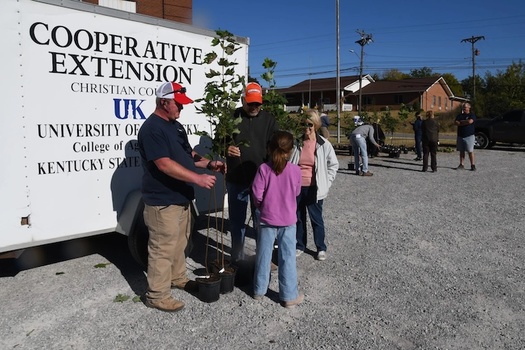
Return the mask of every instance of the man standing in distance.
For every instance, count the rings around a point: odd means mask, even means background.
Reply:
[[[418,111],[415,116],[416,116],[416,120],[412,123],[411,124],[413,128],[414,133],[415,145],[416,158],[413,160],[418,161],[422,160],[422,122],[421,113]]]
[[[356,127],[349,136],[350,138],[352,149],[354,154],[354,158],[356,175],[365,176],[374,176],[368,169],[368,160],[367,139],[376,147],[379,149],[382,147],[374,140],[374,128],[370,125],[364,123],[362,119],[359,116],[356,120],[354,117],[354,122]],[[360,170],[360,164],[362,164],[362,170]],[[361,156],[361,162],[359,161]]]
[[[462,104],[462,113],[457,116],[455,120],[455,125],[458,126],[457,133],[457,149],[460,153],[460,165],[455,169],[460,170],[464,169],[465,152],[469,153],[468,154],[472,172],[476,170],[474,153],[475,133],[475,127],[474,125],[476,118],[475,114],[471,110],[471,106],[469,102]]]
[[[229,217],[232,239],[232,248],[231,257],[233,261],[243,260],[244,254],[244,246],[246,230],[246,221],[247,207],[249,202],[254,225],[257,229],[259,215],[253,204],[250,194],[250,189],[258,167],[267,160],[267,146],[277,128],[275,117],[262,109],[263,98],[261,86],[254,82],[247,84],[242,97],[242,107],[237,108],[234,113],[234,118],[241,118],[241,122],[237,126],[240,133],[234,135],[232,140],[226,140],[233,143],[227,150],[227,165],[229,170],[226,176],[226,183],[228,194]]]
[[[321,115],[321,123],[320,134],[327,139],[329,139],[330,135],[328,128],[330,126],[330,122],[329,118],[327,114],[323,112]]]
[[[144,212],[144,221],[149,230],[147,275],[148,287],[145,299],[145,306],[169,312],[178,311],[184,307],[184,303],[171,297],[171,287],[191,291],[196,290],[196,283],[188,279],[186,272],[185,251],[191,232],[191,202],[194,198],[193,184],[203,188],[210,189],[214,186],[216,179],[214,175],[196,173],[196,167],[225,172],[225,164],[220,161],[210,161],[200,156],[191,148],[184,128],[178,120],[184,105],[194,101],[185,95],[187,90],[178,83],[166,82],[156,90],[156,109],[141,126],[138,136],[139,151],[144,172],[142,182],[142,194],[145,205]]]

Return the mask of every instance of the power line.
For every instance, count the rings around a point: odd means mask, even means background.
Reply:
[[[362,106],[362,85],[363,69],[364,47],[366,45],[371,42],[373,42],[372,35],[368,34],[361,30],[357,30],[357,33],[361,35],[361,39],[360,39],[354,42],[358,44],[361,46],[360,62],[359,75],[359,86],[358,109],[358,115],[361,116]]]
[[[471,36],[471,38],[462,39],[461,42],[470,42],[472,46],[472,71],[473,91],[473,98],[472,98],[475,102],[475,94],[476,90],[475,89],[476,85],[475,80],[476,80],[475,71],[475,56],[479,55],[479,50],[475,49],[474,45],[477,41],[481,40],[485,40],[485,36]]]

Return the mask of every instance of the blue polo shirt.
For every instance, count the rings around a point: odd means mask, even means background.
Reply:
[[[474,123],[466,125],[460,126],[458,126],[457,132],[457,136],[462,138],[474,135],[475,133],[475,126],[476,116],[472,113],[467,113],[469,114],[462,113],[456,117],[456,121],[458,121],[472,119],[474,120]]]
[[[140,129],[138,135],[138,142],[142,165],[144,172],[142,182],[142,193],[144,202],[148,205],[152,206],[185,205],[194,199],[194,189],[192,184],[172,178],[159,170],[153,161],[164,157],[168,157],[186,168],[195,172],[195,164],[191,155],[192,149],[188,141],[187,135],[181,123],[177,121],[167,121],[153,113],[143,124]]]

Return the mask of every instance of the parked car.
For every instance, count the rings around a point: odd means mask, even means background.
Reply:
[[[475,124],[475,147],[483,149],[486,148],[490,148],[497,143],[525,144],[525,109],[520,109],[516,110],[513,110],[492,119],[478,119]]]

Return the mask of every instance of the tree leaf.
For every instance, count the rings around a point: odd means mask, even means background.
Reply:
[[[94,264],[94,268],[106,268],[106,266],[112,264],[110,263],[100,263],[95,265]]]
[[[121,303],[126,301],[131,298],[130,297],[130,296],[123,294],[118,294],[114,299],[113,301],[116,302],[121,302]]]

